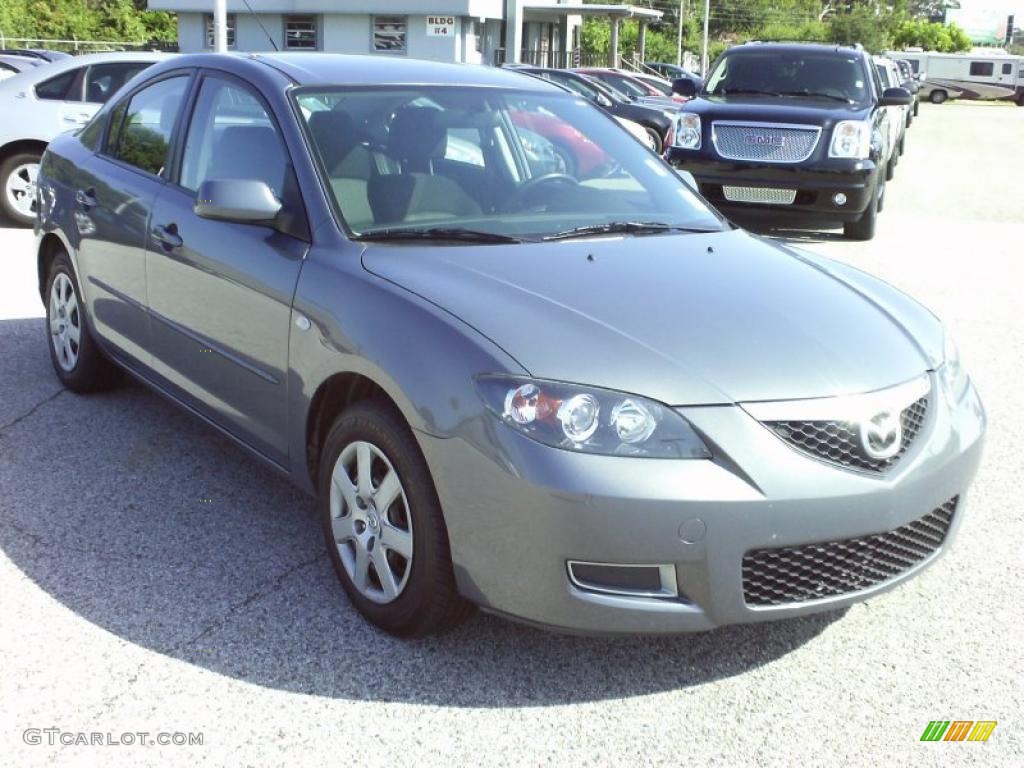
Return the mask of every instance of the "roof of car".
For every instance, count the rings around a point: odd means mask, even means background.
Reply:
[[[16,88],[25,83],[42,81],[66,71],[71,70],[91,64],[108,62],[131,61],[156,62],[170,57],[173,54],[129,52],[102,52],[63,58],[53,62],[39,61],[39,66],[29,68],[14,76],[3,81],[0,85],[10,88]]]
[[[196,65],[196,57],[227,56],[259,62],[277,69],[300,85],[323,84],[348,84],[371,85],[402,84],[487,86],[535,90],[550,90],[552,86],[522,75],[514,70],[479,65],[457,64],[384,56],[302,52],[284,53],[234,54],[201,54],[182,58],[181,64]]]
[[[725,53],[730,53],[754,49],[785,53],[801,53],[810,51],[823,53],[830,52],[836,52],[859,55],[864,53],[863,49],[845,45],[821,43],[801,42],[763,42],[753,41],[729,48]]]

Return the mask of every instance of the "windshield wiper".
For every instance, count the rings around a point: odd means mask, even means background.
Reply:
[[[522,243],[523,239],[514,236],[491,232],[457,227],[435,227],[425,228],[403,227],[393,227],[358,235],[354,239],[362,241],[432,240],[437,241],[460,241],[491,244],[507,244]]]
[[[724,96],[729,95],[757,95],[778,96],[783,95],[777,92],[754,89],[732,89],[723,88],[719,92],[709,94],[712,95],[720,95]]]
[[[715,230],[677,226],[655,221],[622,221],[582,226],[545,236],[541,239],[548,241],[596,235],[625,233],[632,234],[654,234],[667,232],[707,233]]]

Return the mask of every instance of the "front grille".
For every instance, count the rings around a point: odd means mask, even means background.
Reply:
[[[796,163],[807,159],[815,149],[821,133],[820,128],[812,126],[761,124],[715,121],[712,126],[712,140],[719,155],[725,159],[779,163]]]
[[[792,204],[796,197],[796,190],[791,189],[755,187],[722,186],[723,197],[728,201],[739,202],[784,205]]]
[[[776,421],[766,423],[777,435],[795,448],[829,462],[845,467],[878,472],[888,471],[904,456],[921,430],[927,414],[928,397],[924,396],[915,401],[900,412],[902,438],[899,450],[894,456],[886,459],[873,459],[861,452],[857,423],[849,421]]]
[[[926,515],[892,531],[840,541],[772,549],[753,550],[745,554],[742,567],[744,600],[750,606],[774,606],[820,599],[851,593],[881,584],[900,575],[932,555],[943,543],[950,527],[959,497],[955,497]]]

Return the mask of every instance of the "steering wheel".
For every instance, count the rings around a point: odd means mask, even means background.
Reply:
[[[580,185],[577,179],[567,174],[555,172],[541,175],[535,178],[531,179],[523,184],[514,192],[509,200],[503,208],[507,211],[515,211],[520,209],[526,195],[533,190],[543,185],[554,183],[569,184],[576,186]]]

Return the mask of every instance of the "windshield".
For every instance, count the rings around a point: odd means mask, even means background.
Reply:
[[[746,50],[722,56],[708,80],[706,94],[714,96],[724,96],[732,94],[759,94],[815,97],[861,104],[869,98],[868,76],[858,57],[833,54],[817,54],[809,52],[752,51]]]
[[[471,233],[491,243],[495,236],[534,239],[613,224],[629,224],[629,231],[644,233],[680,228],[718,231],[724,227],[718,215],[686,186],[663,160],[650,152],[611,118],[577,96],[468,87],[397,87],[301,88],[294,93],[328,187],[349,230],[356,236],[417,231],[460,239]]]

